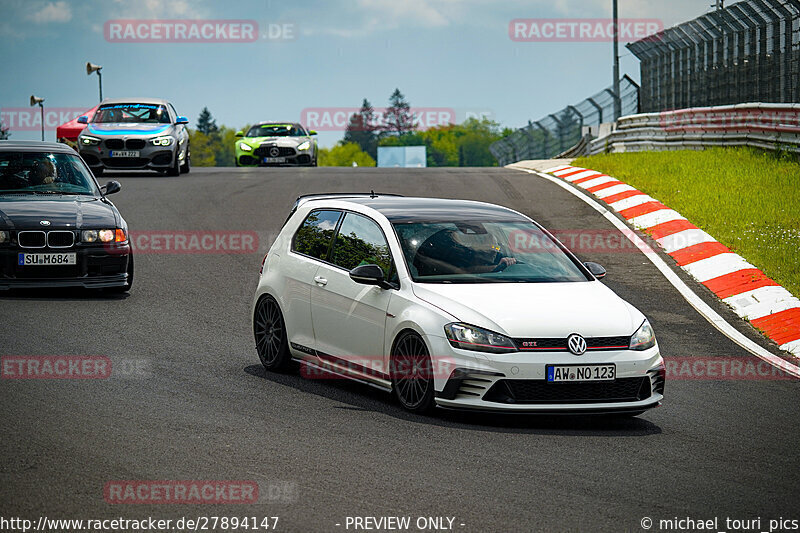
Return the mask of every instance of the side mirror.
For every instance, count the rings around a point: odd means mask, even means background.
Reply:
[[[185,125],[189,123],[188,118],[184,116],[177,116],[175,124],[177,125],[181,125],[181,124]]]
[[[240,130],[235,133],[235,137],[244,137],[244,132]]]
[[[88,116],[84,116],[86,115],[78,117],[77,122],[80,124],[88,124]]]
[[[374,285],[384,289],[391,288],[391,285],[385,281],[382,269],[378,265],[372,264],[367,265],[361,265],[350,270],[349,275],[351,279],[357,283],[367,285]]]
[[[308,131],[309,135],[313,135],[311,136],[317,135],[317,131],[313,130],[310,130]]]
[[[598,280],[604,278],[606,275],[606,269],[601,265],[597,263],[593,262],[585,262],[584,264],[586,267]]]
[[[105,185],[100,188],[104,190],[104,194],[107,195],[113,194],[119,192],[121,189],[121,184],[117,181],[110,181]]]

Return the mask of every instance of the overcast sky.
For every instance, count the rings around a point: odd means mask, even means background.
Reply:
[[[84,73],[87,60],[102,65],[104,97],[147,96],[167,98],[194,125],[201,108],[206,105],[220,124],[236,127],[260,120],[300,121],[302,110],[357,107],[365,96],[376,106],[385,106],[391,92],[398,86],[414,107],[454,109],[459,120],[468,112],[487,113],[503,125],[517,127],[577,102],[611,84],[612,50],[608,42],[516,42],[509,36],[509,22],[515,19],[587,19],[611,17],[611,0],[403,0],[281,1],[259,0],[104,0],[68,1],[6,0],[0,1],[0,62],[3,74],[0,86],[0,108],[27,108],[30,94],[46,97],[45,108],[89,108],[98,101],[97,77]],[[108,42],[108,22],[131,20],[218,19],[256,21],[259,33],[254,42],[168,43]],[[666,28],[709,12],[711,0],[620,0],[620,18],[659,19]],[[622,46],[622,73],[639,80],[639,62]],[[341,131],[320,133],[321,145],[330,146],[342,136]],[[38,139],[38,131],[12,131],[12,139]],[[277,31],[278,27],[292,31],[287,39]],[[47,128],[47,139],[55,139],[54,129]]]

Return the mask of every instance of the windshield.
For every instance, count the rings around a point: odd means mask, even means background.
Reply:
[[[92,123],[147,123],[170,124],[171,122],[166,106],[154,104],[113,104],[109,105],[100,106],[93,118]]]
[[[77,155],[61,153],[33,152],[0,152],[0,195],[21,194],[52,194],[99,195],[99,191],[91,174]]]
[[[306,135],[305,131],[299,126],[291,124],[264,124],[251,127],[247,134],[247,137],[275,137],[298,136],[302,136]]]
[[[421,283],[570,282],[585,281],[589,279],[559,245],[534,224],[529,222],[460,222],[418,222],[393,224],[400,241],[413,280]]]

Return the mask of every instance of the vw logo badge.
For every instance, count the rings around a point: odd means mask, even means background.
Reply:
[[[46,220],[41,220],[40,223],[40,225],[45,226],[50,226],[50,221]]]
[[[271,147],[269,152],[272,157],[277,157],[280,153],[280,151],[278,147],[274,146],[272,147]]]
[[[581,355],[585,352],[587,348],[587,344],[585,339],[581,335],[575,334],[571,334],[567,340],[567,344],[570,351],[571,352],[576,355]]]

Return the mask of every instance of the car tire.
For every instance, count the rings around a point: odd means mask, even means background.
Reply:
[[[127,273],[128,275],[125,285],[106,289],[106,292],[114,294],[128,293],[131,290],[134,278],[134,263],[133,254],[130,254],[129,257]]]
[[[413,413],[424,413],[429,412],[435,407],[434,392],[433,369],[428,349],[424,341],[416,332],[407,331],[400,334],[396,340],[393,347],[390,360],[390,374],[393,393],[403,408]]]
[[[180,173],[182,174],[186,174],[190,172],[190,159],[189,154],[187,149],[187,153],[184,160],[184,164],[180,166]]]
[[[172,166],[165,171],[168,176],[180,176],[180,164],[178,158],[178,152],[176,149],[174,160]]]
[[[257,351],[261,362],[265,369],[269,371],[280,371],[286,368],[290,360],[290,355],[288,345],[288,337],[282,313],[276,300],[271,295],[266,295],[259,300],[253,318],[253,328]]]

